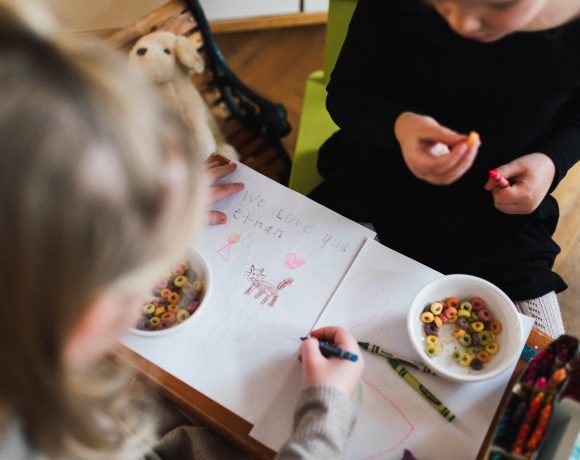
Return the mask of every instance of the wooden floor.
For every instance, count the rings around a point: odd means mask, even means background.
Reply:
[[[283,103],[287,110],[292,131],[283,141],[289,152],[293,152],[295,143],[306,78],[313,71],[323,67],[324,26],[305,26],[296,28],[279,29],[217,35],[217,41],[229,65],[245,83],[273,101]]]
[[[293,152],[304,90],[304,85],[307,75],[314,70],[322,68],[324,39],[324,28],[320,26],[304,27],[217,35],[217,40],[229,64],[242,80],[267,97],[286,106],[293,130],[284,142],[289,151]],[[580,337],[580,166],[578,164],[558,188],[555,194],[559,202],[562,216],[555,238],[562,248],[562,252],[556,261],[556,269],[569,285],[569,289],[560,294],[559,298],[567,332]]]

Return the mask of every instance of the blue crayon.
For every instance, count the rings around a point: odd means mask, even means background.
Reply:
[[[345,359],[354,362],[358,361],[358,355],[347,351],[328,342],[324,341],[319,341],[319,348],[322,354],[326,357],[337,357],[341,359]],[[301,337],[301,340],[305,340],[309,337]]]

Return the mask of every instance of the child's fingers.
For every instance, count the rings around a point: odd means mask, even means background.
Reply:
[[[209,225],[219,225],[223,224],[227,222],[227,217],[224,213],[217,211],[209,211],[208,214],[208,221]]]
[[[352,334],[342,327],[335,326],[331,326],[312,331],[310,335],[322,341],[326,341],[340,347],[352,352],[356,352],[358,349],[358,345]]]
[[[447,185],[451,184],[464,175],[466,171],[470,168],[477,154],[477,147],[469,148],[466,151],[453,166],[452,168],[442,173],[431,175],[430,180],[431,183],[441,185]]]
[[[241,191],[244,187],[244,183],[229,183],[210,187],[209,192],[209,203],[214,203]]]
[[[311,331],[310,336],[316,338],[320,341],[324,341],[339,345],[336,341],[338,331],[343,328],[336,326],[330,326],[326,327]]]
[[[352,335],[352,334],[345,329],[338,327],[334,337],[334,343],[338,346],[348,351],[356,353],[359,347],[357,342]]]
[[[231,174],[237,169],[237,165],[234,161],[220,167],[218,162],[214,163],[213,162],[208,165],[208,169],[207,173],[210,181],[212,183],[218,180]],[[211,167],[215,164],[216,166]]]
[[[496,169],[497,172],[507,179],[512,179],[526,172],[527,170],[525,163],[517,159],[512,161],[497,168]]]
[[[524,206],[521,202],[517,201],[508,201],[498,200],[494,196],[494,205],[498,210],[507,214],[528,214],[533,211]],[[497,189],[499,193],[502,189]]]
[[[437,158],[433,167],[433,173],[442,175],[452,171],[460,162],[465,155],[467,154],[469,149],[466,143],[462,141],[454,146],[453,147],[450,152],[450,154],[443,157]]]
[[[527,169],[525,165],[517,159],[509,163],[503,165],[495,169],[503,178],[513,180],[511,181],[513,184],[515,178],[525,173]],[[492,191],[499,187],[499,181],[495,180],[490,177],[484,186],[484,190]],[[499,188],[505,188],[504,186]]]
[[[310,336],[316,338],[321,341],[327,341],[333,343],[334,341],[334,337],[338,328],[339,327],[331,326],[317,329],[310,332]]]
[[[527,214],[533,211],[534,207],[530,207],[532,202],[528,185],[524,182],[520,183],[516,182],[509,187],[496,187],[492,192],[495,207],[502,212],[509,214]]]
[[[424,124],[419,135],[421,140],[433,143],[442,143],[448,145],[454,145],[467,139],[467,136],[460,134],[455,131],[440,125],[435,119],[430,119],[430,121]]]
[[[462,176],[472,165],[478,152],[479,144],[467,149],[466,153],[460,157],[460,160],[456,164],[452,171],[456,179]]]
[[[446,185],[452,183],[461,177],[472,165],[478,152],[479,144],[469,148],[465,142],[463,142],[453,147],[451,154],[440,160],[444,160],[434,169],[435,174],[433,180],[442,185]]]
[[[484,189],[488,191],[491,191],[498,187],[499,185],[498,181],[488,178],[488,179],[484,186]]]
[[[493,196],[495,204],[498,205],[507,206],[511,204],[515,204],[521,201],[522,197],[526,192],[525,190],[525,186],[516,184],[509,187],[498,187],[492,191]]]
[[[319,346],[319,341],[314,338],[309,338],[303,342],[300,351],[301,357],[305,372],[309,375],[314,374],[323,365],[326,360],[320,351]]]

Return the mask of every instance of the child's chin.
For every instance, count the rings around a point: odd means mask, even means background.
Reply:
[[[487,34],[480,36],[474,37],[470,37],[471,40],[477,41],[483,43],[490,43],[498,41],[505,37],[506,36],[510,34],[508,33],[497,33],[493,34],[489,33],[491,34]]]

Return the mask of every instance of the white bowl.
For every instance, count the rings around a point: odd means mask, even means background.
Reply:
[[[523,325],[515,306],[506,294],[493,284],[483,279],[468,275],[455,274],[442,277],[431,282],[422,288],[416,295],[411,304],[407,319],[407,328],[412,344],[424,363],[441,377],[460,382],[473,382],[491,379],[501,374],[518,359],[525,343],[523,332]],[[449,297],[458,297],[463,300],[475,297],[480,297],[485,301],[486,307],[502,325],[502,331],[497,336],[497,341],[500,348],[498,353],[478,371],[462,366],[451,359],[451,354],[455,348],[463,349],[453,336],[440,333],[444,351],[434,358],[427,355],[424,348],[424,324],[420,319],[420,315],[426,305],[433,302],[445,299]],[[448,325],[444,325],[443,329],[452,328]]]
[[[190,248],[187,254],[184,258],[188,261],[193,271],[197,274],[198,278],[204,281],[204,288],[200,304],[191,316],[182,322],[174,325],[166,329],[149,331],[136,328],[131,328],[131,332],[136,335],[146,337],[160,337],[178,332],[184,330],[197,321],[206,307],[211,293],[213,283],[212,282],[208,265],[202,255],[192,248]]]

